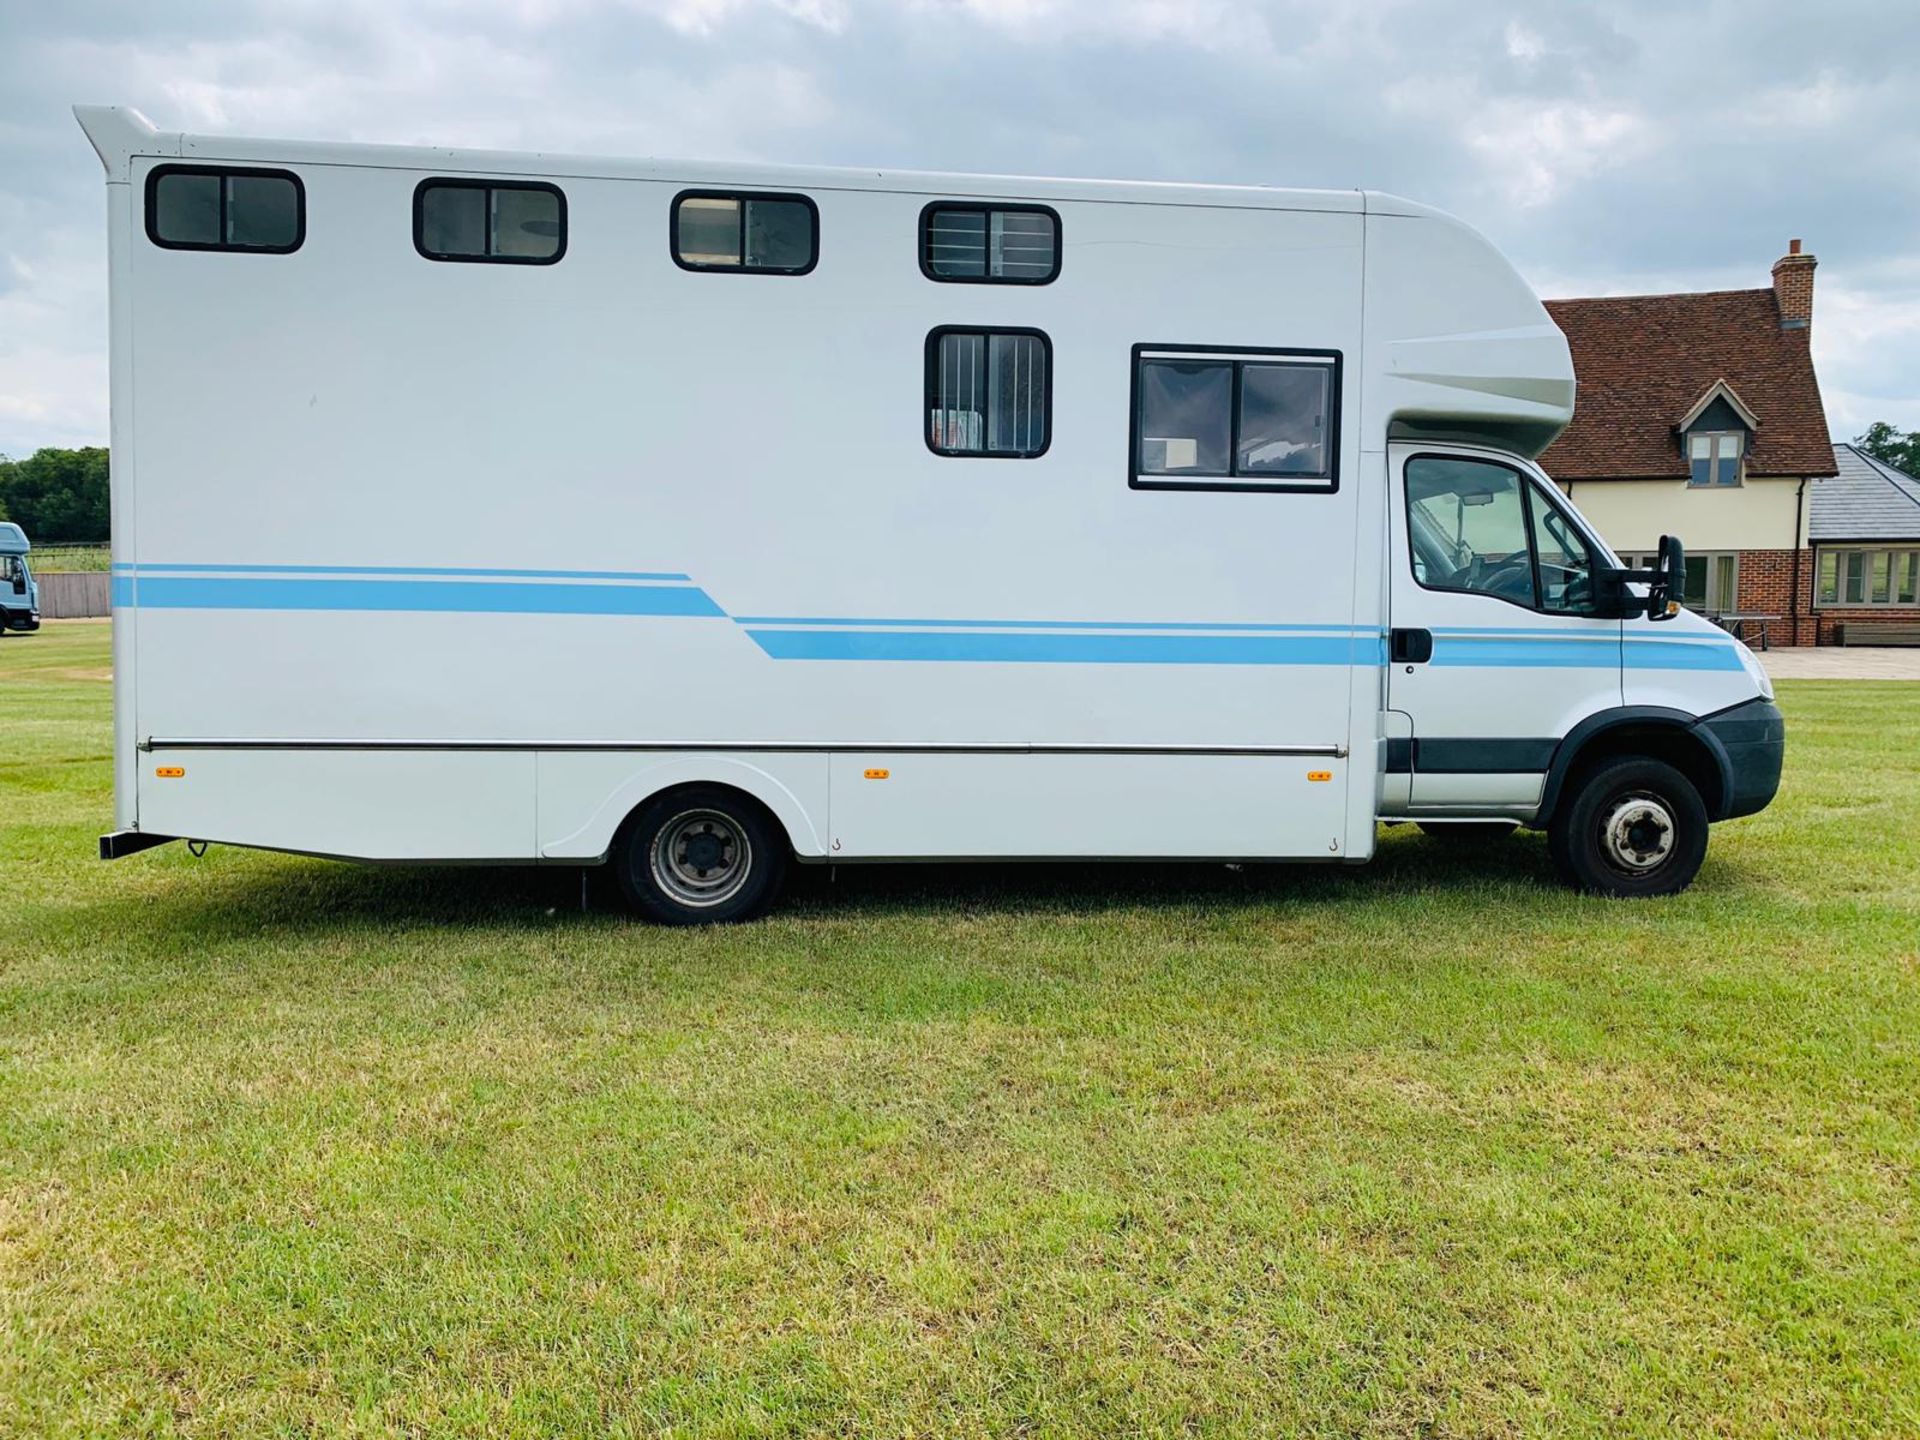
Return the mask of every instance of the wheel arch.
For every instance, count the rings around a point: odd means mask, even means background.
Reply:
[[[598,863],[605,860],[619,831],[639,808],[666,791],[693,785],[716,785],[740,792],[763,807],[781,828],[794,852],[804,857],[826,854],[816,827],[805,806],[788,786],[766,770],[746,760],[720,756],[668,756],[631,774],[608,795],[584,826],[541,847],[541,859],[551,861]]]
[[[1688,778],[1700,794],[1710,819],[1723,819],[1733,791],[1732,765],[1724,748],[1710,730],[1700,725],[1698,716],[1667,707],[1621,706],[1599,712],[1578,723],[1558,745],[1546,776],[1536,824],[1548,824],[1567,791],[1570,781],[1601,763],[1624,756],[1643,756],[1670,764]]]

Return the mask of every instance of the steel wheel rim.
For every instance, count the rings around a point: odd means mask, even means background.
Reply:
[[[752,869],[752,848],[744,828],[732,817],[714,809],[700,808],[677,813],[658,829],[649,853],[650,869],[656,886],[679,904],[706,909],[727,902],[742,890]]]
[[[1659,796],[1641,791],[1616,797],[1600,825],[1601,850],[1609,865],[1627,875],[1645,876],[1659,869],[1674,855],[1678,829],[1677,822],[1667,802]]]

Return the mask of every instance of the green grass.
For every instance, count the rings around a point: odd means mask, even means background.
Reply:
[[[659,931],[579,907],[571,872],[368,869],[218,848],[196,861],[177,845],[105,867],[90,852],[110,820],[106,626],[78,622],[0,644],[0,1434],[979,1435],[1915,1435],[1920,1412],[1920,686],[1812,681],[1781,688],[1791,727],[1787,784],[1772,810],[1719,829],[1697,887],[1671,902],[1606,903],[1554,889],[1538,836],[1473,858],[1399,829],[1365,869],[914,868],[806,876],[771,922],[712,934]]]

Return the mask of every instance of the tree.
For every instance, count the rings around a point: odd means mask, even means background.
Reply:
[[[109,454],[103,446],[74,449],[43,448],[25,460],[10,460],[0,455],[0,512],[21,526],[36,544],[97,542],[109,539]]]
[[[1903,434],[1885,421],[1877,421],[1870,425],[1866,432],[1855,439],[1854,444],[1877,459],[1909,475],[1920,475],[1920,430]]]

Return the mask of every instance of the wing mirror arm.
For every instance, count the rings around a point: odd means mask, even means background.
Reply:
[[[1676,536],[1663,535],[1656,564],[1648,569],[1610,569],[1600,572],[1601,590],[1612,612],[1626,618],[1643,613],[1654,622],[1670,620],[1680,612],[1685,591],[1686,558],[1684,545]],[[1646,597],[1635,596],[1627,587],[1631,584],[1646,584]]]

